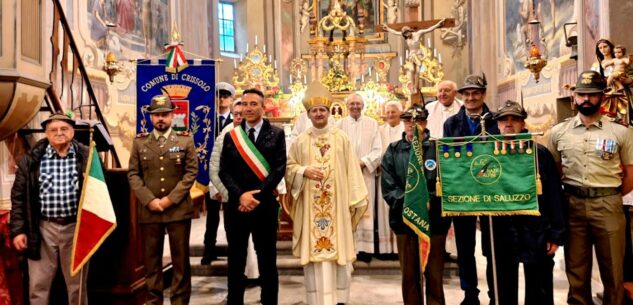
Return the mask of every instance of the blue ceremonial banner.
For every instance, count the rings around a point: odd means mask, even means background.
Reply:
[[[136,133],[144,133],[152,131],[151,121],[148,110],[152,97],[156,95],[167,94],[175,106],[172,128],[177,131],[189,131],[193,136],[197,154],[199,170],[197,182],[206,187],[209,183],[209,160],[214,142],[215,122],[215,60],[188,60],[188,67],[178,73],[170,73],[165,71],[165,60],[154,61],[146,60],[140,60],[137,64],[137,122]]]

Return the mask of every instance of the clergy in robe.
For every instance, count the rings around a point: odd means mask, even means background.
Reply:
[[[357,158],[359,160],[357,164],[362,171],[363,176],[368,193],[368,207],[360,222],[355,234],[356,249],[358,253],[358,260],[367,261],[371,260],[371,254],[376,252],[374,245],[374,222],[376,214],[376,184],[377,172],[381,163],[382,147],[378,124],[374,119],[361,114],[364,107],[364,103],[362,97],[355,93],[349,96],[346,101],[349,115],[337,122],[337,127],[347,134]]]
[[[346,134],[334,126],[328,125],[329,107],[332,102],[332,97],[327,88],[318,82],[314,82],[307,88],[303,102],[313,126],[301,133],[293,143],[289,151],[286,175],[287,184],[290,188],[293,202],[290,212],[293,223],[293,255],[300,258],[300,262],[304,267],[304,274],[308,305],[330,305],[348,302],[351,279],[352,263],[356,258],[354,246],[354,229],[367,206],[367,192],[358,161]]]
[[[403,107],[401,102],[397,100],[393,100],[385,103],[384,110],[386,121],[383,125],[379,127],[382,145],[382,154],[384,154],[390,143],[400,140],[404,131],[404,124],[399,117],[403,111]],[[378,199],[376,219],[377,217],[378,247],[377,252],[383,254],[392,254],[397,253],[397,246],[396,237],[389,225],[389,207],[382,197],[382,193],[380,183],[378,183]],[[380,172],[378,178],[380,181]]]

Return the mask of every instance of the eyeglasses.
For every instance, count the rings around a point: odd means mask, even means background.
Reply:
[[[243,116],[242,112],[233,112],[233,116],[237,117],[238,116],[242,117]]]

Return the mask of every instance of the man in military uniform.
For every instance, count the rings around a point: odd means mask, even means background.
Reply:
[[[149,111],[154,130],[150,133],[139,134],[134,142],[130,157],[128,178],[131,188],[138,199],[138,212],[144,250],[144,261],[147,272],[148,298],[146,304],[163,304],[163,288],[162,265],[164,234],[165,230],[169,237],[173,274],[171,289],[171,304],[189,304],[191,285],[189,255],[189,241],[193,211],[193,206],[189,193],[198,172],[197,157],[192,137],[186,132],[174,132],[171,127],[174,106],[167,96],[159,95],[152,98]]]
[[[568,202],[569,218],[568,222],[569,236],[565,251],[566,272],[570,286],[568,297],[568,304],[593,304],[591,289],[592,249],[594,245],[604,290],[603,304],[610,305],[623,304],[623,262],[625,242],[625,218],[622,211],[622,194],[626,194],[633,189],[633,131],[610,121],[601,115],[599,110],[606,86],[604,79],[600,74],[594,71],[584,71],[579,76],[574,91],[574,102],[578,111],[577,115],[553,127],[550,135],[549,148],[562,170],[562,181]]]

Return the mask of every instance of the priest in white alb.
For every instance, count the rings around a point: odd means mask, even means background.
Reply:
[[[378,124],[375,119],[365,116],[361,114],[364,107],[364,103],[363,98],[358,94],[354,93],[349,95],[346,101],[349,115],[337,122],[337,127],[347,134],[350,140],[353,149],[359,161],[357,164],[361,168],[368,193],[368,207],[366,212],[363,216],[355,233],[356,248],[359,260],[367,262],[371,260],[371,255],[377,251],[374,245],[374,220],[376,216],[375,210],[377,198],[376,193],[376,185],[377,171],[381,165],[382,145]]]
[[[386,119],[385,123],[379,127],[382,145],[382,154],[384,154],[390,143],[400,140],[404,131],[404,124],[399,117],[403,111],[403,106],[401,102],[397,100],[388,101],[384,106],[384,111]],[[378,253],[383,254],[393,254],[397,253],[397,246],[396,237],[389,225],[389,207],[382,197],[382,192],[380,188],[380,183],[378,183],[377,209],[377,222],[378,226],[377,230],[378,234]],[[380,176],[377,180],[380,181]]]
[[[327,88],[318,82],[314,82],[307,88],[303,102],[313,126],[301,133],[293,143],[289,151],[287,163],[286,180],[291,192],[293,203],[290,209],[290,215],[293,221],[293,255],[300,258],[300,262],[304,267],[304,274],[308,305],[333,305],[348,302],[352,268],[352,264],[356,257],[354,246],[354,229],[367,206],[367,192],[358,162],[347,136],[341,130],[328,124],[329,107],[332,102],[332,97]]]

